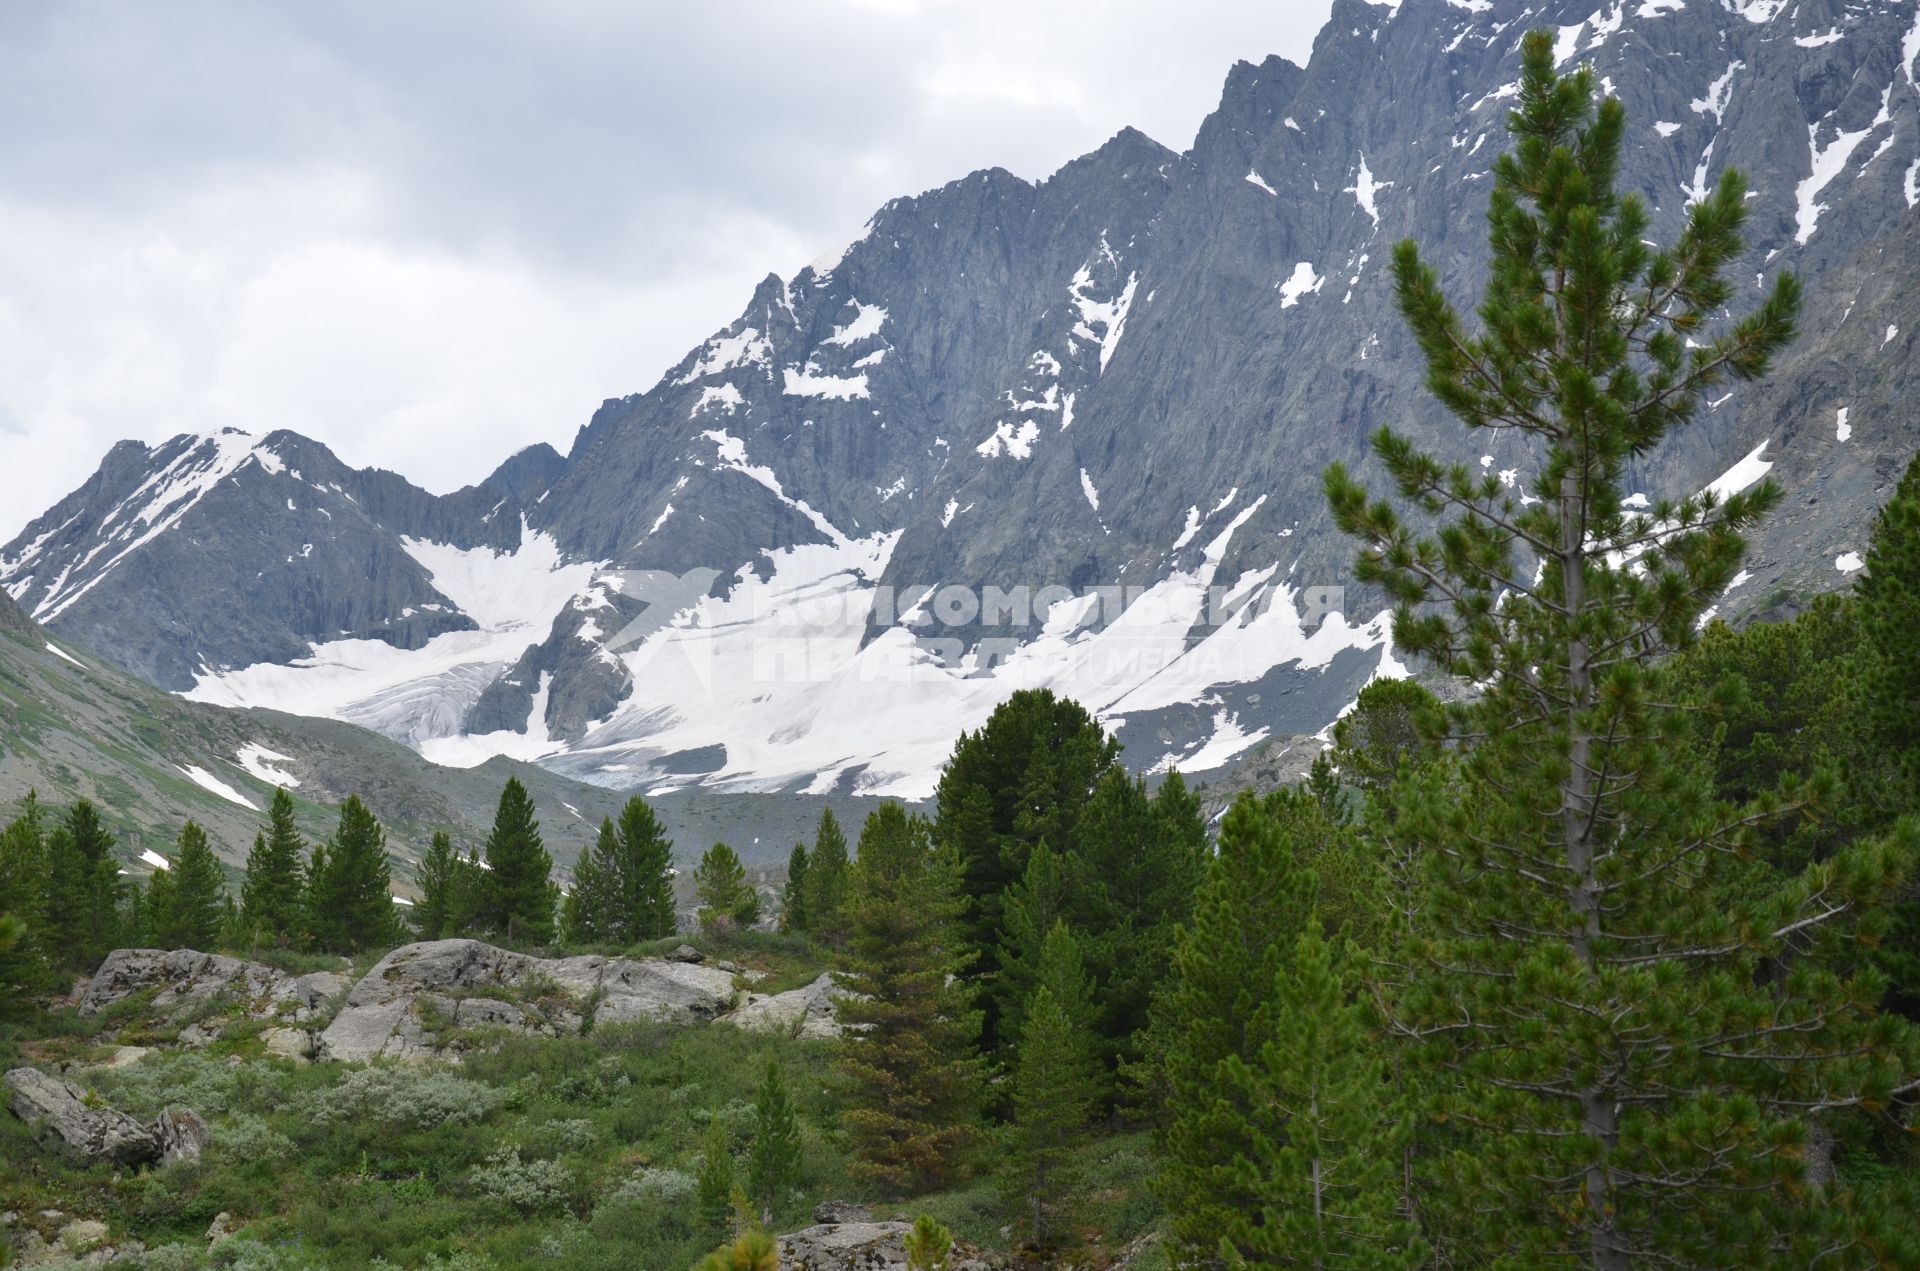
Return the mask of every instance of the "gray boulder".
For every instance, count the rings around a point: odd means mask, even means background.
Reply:
[[[317,1014],[351,982],[339,972],[320,972],[294,976],[259,963],[191,950],[118,949],[110,953],[79,994],[76,1007],[81,1016],[91,1016],[135,994],[157,988],[151,1007],[164,1015],[178,1017],[224,994],[249,1018],[286,1017],[298,1023]]]
[[[342,1009],[317,1040],[317,1057],[348,1062],[378,1058],[419,1059],[442,1053],[446,1032],[484,1027],[554,1035],[579,1031],[590,1002],[597,1022],[648,1019],[694,1022],[715,1019],[733,1002],[733,977],[713,968],[658,959],[637,960],[591,956],[547,960],[501,949],[473,940],[456,939],[417,943],[393,951],[350,991]]]
[[[900,1221],[824,1223],[778,1238],[780,1265],[786,1271],[890,1271],[907,1266],[904,1239],[912,1224]],[[950,1264],[951,1271],[988,1271],[991,1265],[974,1251],[956,1244]]]
[[[805,987],[774,995],[750,994],[743,1005],[719,1021],[746,1030],[811,1040],[831,1040],[839,1037],[843,1030],[836,1017],[835,1000],[848,994],[834,983],[833,975],[829,971]]]
[[[164,1146],[154,1129],[123,1113],[108,1108],[88,1106],[88,1092],[76,1085],[31,1068],[17,1068],[5,1074],[5,1083],[10,1092],[10,1108],[16,1116],[36,1127],[42,1143],[55,1138],[71,1153],[89,1162],[105,1161],[128,1166],[150,1163],[161,1158]]]
[[[152,1127],[152,1132],[159,1144],[162,1165],[170,1165],[198,1160],[211,1140],[211,1131],[206,1121],[197,1114],[185,1108],[166,1108],[156,1119]]]

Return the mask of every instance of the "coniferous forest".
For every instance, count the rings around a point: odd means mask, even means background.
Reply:
[[[1744,245],[1745,179],[1728,170],[1669,244],[1650,243],[1648,209],[1614,185],[1626,114],[1584,68],[1557,75],[1551,35],[1535,33],[1488,205],[1491,287],[1451,297],[1417,243],[1396,249],[1392,277],[1431,392],[1464,429],[1514,429],[1543,457],[1528,490],[1428,456],[1390,428],[1373,437],[1383,489],[1335,465],[1324,489],[1364,581],[1395,604],[1394,641],[1418,675],[1368,685],[1301,784],[1241,797],[1213,822],[1180,774],[1131,776],[1098,718],[1045,690],[1019,691],[955,744],[930,805],[877,802],[858,828],[825,813],[776,888],[756,888],[739,852],[716,842],[681,881],[663,823],[639,795],[559,872],[528,790],[509,781],[484,843],[435,835],[418,860],[412,905],[397,905],[385,830],[358,798],[324,842],[305,842],[282,790],[233,878],[199,825],[182,825],[166,865],[135,883],[92,803],[15,808],[0,841],[0,1045],[6,1064],[60,1070],[95,1102],[145,1117],[188,1106],[211,1125],[204,1155],[169,1167],[76,1161],[48,1149],[20,1119],[0,1119],[1,1241],[59,1266],[66,1219],[95,1216],[129,1267],[766,1268],[793,1265],[780,1241],[830,1201],[916,1224],[900,1238],[910,1265],[1382,1268],[1890,1268],[1920,1263],[1920,455],[1879,515],[1858,581],[1784,621],[1733,628],[1712,617],[1778,487],[1638,507],[1626,499],[1626,465],[1691,426],[1714,389],[1763,376],[1796,335],[1801,290],[1788,275],[1750,304],[1728,279]],[[834,1037],[652,1022],[596,1023],[592,1003],[565,1003],[571,1032],[464,1032],[449,1062],[310,1063],[270,1051],[253,1024],[189,1048],[139,994],[89,1018],[65,1005],[68,987],[118,947],[219,951],[295,973],[348,968],[357,979],[397,945],[459,937],[528,953],[667,958],[687,943],[761,994],[832,979]],[[529,1005],[565,997],[550,983],[517,989]],[[189,1027],[233,1005],[210,998]]]

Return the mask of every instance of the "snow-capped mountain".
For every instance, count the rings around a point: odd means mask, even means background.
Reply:
[[[481,486],[436,498],[387,473],[352,471],[297,435],[182,437],[156,448],[123,443],[92,478],[0,552],[0,584],[46,625],[189,697],[360,721],[449,763],[506,753],[610,785],[926,793],[953,739],[1017,686],[1049,684],[1101,712],[1139,767],[1212,768],[1268,734],[1320,729],[1371,675],[1396,672],[1381,600],[1350,584],[1351,546],[1330,531],[1318,482],[1327,463],[1368,464],[1365,436],[1387,422],[1518,485],[1532,456],[1506,439],[1476,446],[1422,394],[1420,362],[1394,311],[1386,263],[1393,242],[1416,237],[1464,305],[1485,283],[1484,199],[1517,83],[1520,34],[1554,27],[1563,65],[1587,62],[1632,118],[1622,186],[1645,196],[1666,239],[1725,164],[1749,173],[1752,295],[1785,268],[1809,283],[1805,333],[1766,383],[1730,393],[1638,474],[1649,497],[1774,476],[1791,495],[1722,608],[1734,615],[1845,583],[1877,506],[1920,437],[1908,401],[1920,258],[1920,18],[1913,0],[1627,0],[1608,6],[1511,0],[1338,0],[1308,64],[1238,64],[1190,150],[1180,154],[1130,129],[1037,184],[994,169],[882,207],[848,247],[760,285],[742,313],[643,394],[604,403],[564,459],[542,447],[517,455]]]

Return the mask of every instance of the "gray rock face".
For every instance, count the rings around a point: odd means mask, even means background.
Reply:
[[[156,1130],[123,1113],[104,1107],[89,1106],[87,1092],[81,1087],[31,1068],[9,1070],[5,1078],[13,1114],[38,1128],[43,1141],[55,1140],[73,1155],[88,1161],[104,1161],[127,1166],[147,1164],[161,1159],[166,1148]]]
[[[778,1238],[780,1265],[793,1271],[884,1271],[907,1266],[904,1237],[913,1228],[909,1222],[892,1221],[832,1223],[821,1224]],[[988,1271],[991,1264],[957,1246],[949,1265],[953,1271]]]
[[[211,1140],[211,1131],[205,1120],[191,1110],[180,1108],[169,1108],[162,1111],[153,1124],[152,1132],[159,1145],[162,1165],[170,1165],[198,1160]]]
[[[217,997],[229,999],[247,1018],[283,1018],[295,1023],[310,1019],[348,988],[349,977],[334,971],[292,976],[261,964],[189,950],[120,949],[110,953],[84,988],[76,1004],[79,1015],[92,1015],[137,993],[157,988],[151,1004],[158,1013],[179,1016]]]
[[[418,1059],[441,1053],[440,1034],[447,1030],[496,1027],[522,1032],[557,1034],[578,1031],[584,1023],[581,1012],[591,1005],[595,1022],[649,1019],[694,1022],[711,1020],[727,1009],[734,996],[733,976],[717,969],[663,960],[610,959],[596,956],[541,960],[470,940],[452,939],[408,945],[389,954],[352,989],[338,1014],[317,1039],[318,1058],[350,1062],[379,1058]]]
[[[1130,129],[1037,184],[994,169],[883,206],[844,254],[762,282],[739,315],[645,392],[603,403],[564,459],[541,449],[517,456],[480,487],[435,499],[391,474],[353,471],[303,437],[195,438],[115,448],[93,478],[0,551],[0,581],[37,620],[174,689],[206,670],[292,662],[325,641],[370,638],[407,651],[454,630],[500,636],[486,657],[396,689],[371,687],[339,713],[415,744],[445,734],[545,731],[551,768],[635,787],[667,780],[857,787],[888,775],[910,731],[937,717],[946,737],[974,720],[889,703],[872,678],[707,707],[699,677],[623,659],[622,635],[702,598],[749,608],[774,573],[790,617],[814,584],[868,600],[835,656],[898,646],[974,667],[1034,649],[1039,622],[964,611],[909,625],[922,586],[1206,589],[1229,589],[1221,614],[1174,614],[1150,648],[1185,658],[1172,670],[1146,659],[1060,681],[1118,729],[1130,764],[1212,768],[1263,736],[1312,735],[1386,662],[1379,599],[1352,583],[1352,546],[1331,530],[1319,478],[1337,460],[1385,488],[1365,439],[1382,424],[1522,490],[1540,464],[1521,440],[1466,435],[1423,391],[1423,362],[1395,314],[1387,262],[1397,240],[1414,237],[1467,311],[1487,282],[1484,211],[1528,26],[1558,29],[1563,67],[1585,61],[1630,112],[1620,185],[1650,206],[1653,239],[1671,241],[1700,191],[1729,163],[1748,170],[1753,192],[1737,308],[1786,268],[1808,283],[1802,337],[1763,383],[1722,390],[1686,432],[1633,464],[1628,480],[1651,498],[1691,493],[1755,452],[1789,497],[1755,539],[1745,580],[1720,603],[1725,616],[1771,611],[1848,583],[1847,562],[1912,451],[1920,260],[1920,85],[1906,45],[1912,7],[1890,1],[1655,6],[1656,12],[1596,11],[1590,0],[1408,0],[1394,8],[1338,0],[1307,64],[1237,64],[1191,148],[1179,154]],[[672,601],[602,585],[601,567],[695,580]],[[1054,634],[1057,640],[1131,636],[1109,606]],[[572,595],[547,595],[543,551],[584,572]],[[501,580],[482,596],[461,594],[453,554]],[[857,726],[831,732],[825,707],[858,698]],[[525,612],[489,612],[500,593],[526,596]],[[136,545],[132,523],[167,526]]]
[[[832,1040],[841,1036],[843,1031],[836,1018],[835,999],[845,994],[835,985],[832,973],[825,973],[810,985],[783,993],[771,995],[748,994],[745,1002],[732,1012],[722,1017],[720,1022],[753,1031],[811,1040]]]

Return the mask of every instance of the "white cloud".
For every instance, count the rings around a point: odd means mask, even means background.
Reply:
[[[1158,0],[1110,0],[1094,9],[989,0],[966,6],[900,0],[758,5],[751,21],[722,6],[428,5],[358,7],[74,4],[0,11],[0,96],[11,121],[0,143],[0,542],[90,474],[111,442],[215,427],[294,428],[333,445],[348,463],[387,466],[439,491],[479,479],[510,452],[539,439],[563,449],[602,398],[638,391],[737,311],[766,272],[789,274],[887,201],[995,164],[1037,178],[1131,123],[1177,149],[1187,145],[1235,59],[1305,58],[1328,2],[1192,4],[1175,20]]]

